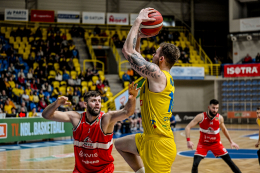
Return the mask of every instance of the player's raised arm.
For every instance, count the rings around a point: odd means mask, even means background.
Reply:
[[[220,125],[219,125],[222,131],[226,137],[229,141],[232,149],[233,149],[234,146],[236,149],[239,149],[239,146],[235,143],[232,141],[227,129],[226,128],[224,124],[224,120],[222,116],[220,114]]]
[[[137,88],[137,84],[131,83],[133,84],[129,84],[129,90],[128,88],[129,93],[129,97],[127,102],[124,108],[120,110],[116,111],[109,111],[108,114],[107,112],[105,117],[104,115],[103,121],[105,121],[107,122],[102,124],[106,124],[106,127],[102,126],[104,132],[107,133],[111,133],[112,130],[113,132],[113,128],[116,122],[119,121],[123,120],[134,114],[136,103],[136,98],[138,94],[138,92],[140,88]]]
[[[194,144],[192,144],[194,143],[190,141],[190,129],[195,126],[201,121],[202,121],[203,117],[203,113],[202,113],[200,114],[199,114],[187,125],[185,129],[185,133],[187,141],[187,147],[191,149],[193,149]]]
[[[156,19],[150,18],[148,16],[149,13],[155,12],[156,11],[152,8],[147,8],[141,10],[132,27],[128,34],[127,38],[123,47],[122,51],[125,57],[130,63],[131,67],[139,74],[143,77],[154,80],[158,80],[163,76],[161,71],[158,65],[155,64],[147,61],[141,56],[140,51],[140,41],[141,37],[145,37],[143,35],[138,33],[139,27],[142,22],[153,21]]]
[[[71,122],[71,118],[75,116],[81,116],[77,112],[71,111],[66,112],[56,111],[57,108],[62,105],[70,105],[70,102],[66,102],[68,101],[68,98],[63,96],[61,96],[53,103],[47,106],[42,113],[43,118],[54,121],[63,122]]]

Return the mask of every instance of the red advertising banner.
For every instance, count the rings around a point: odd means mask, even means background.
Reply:
[[[54,16],[54,11],[44,10],[31,10],[31,21],[38,22],[54,22],[55,14]]]
[[[249,77],[260,76],[260,64],[256,63],[257,64],[246,64],[230,65],[224,65],[224,77]]]
[[[242,112],[228,112],[227,117],[230,118],[257,118],[257,115],[255,111],[244,111]]]

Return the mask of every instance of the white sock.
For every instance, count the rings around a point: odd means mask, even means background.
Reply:
[[[145,173],[145,171],[144,167],[143,167],[139,169],[136,173]]]

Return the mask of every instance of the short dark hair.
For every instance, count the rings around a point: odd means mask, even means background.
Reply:
[[[96,91],[90,91],[86,93],[85,93],[84,97],[84,101],[87,102],[89,101],[87,100],[91,97],[97,97],[101,95],[100,92]]]
[[[260,107],[257,107],[257,110],[260,110]]]
[[[211,104],[215,105],[219,104],[219,101],[215,99],[211,99],[213,100],[210,100],[210,106]]]
[[[170,68],[177,62],[180,56],[180,53],[179,48],[174,45],[170,43],[166,43],[164,42],[160,44],[161,50],[160,54],[158,55],[160,56],[164,56],[166,60],[166,65]]]

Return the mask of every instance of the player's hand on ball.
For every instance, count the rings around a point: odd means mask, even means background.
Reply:
[[[58,97],[57,102],[58,105],[70,105],[71,103],[72,102],[68,102],[68,97],[62,96],[60,97]]]
[[[138,93],[138,92],[140,89],[141,88],[137,88],[138,84],[134,84],[134,83],[133,81],[130,85],[129,83],[129,89],[128,89],[130,97],[132,94],[133,97],[137,97]]]
[[[158,35],[158,33],[154,35],[147,35],[143,34],[140,30],[138,33],[138,38],[147,38],[152,37],[156,35]]]
[[[238,145],[232,141],[231,144],[230,144],[232,149],[235,148],[238,150],[239,149],[239,145]]]
[[[255,145],[256,149],[257,148],[259,147],[259,143],[258,141]]]
[[[149,14],[157,11],[152,8],[144,8],[146,9],[142,9],[139,14],[138,16],[139,20],[140,18],[142,22],[154,21],[157,20],[153,18],[149,18],[148,15]]]
[[[189,141],[187,141],[187,146],[188,148],[193,150],[194,145],[193,142]]]

